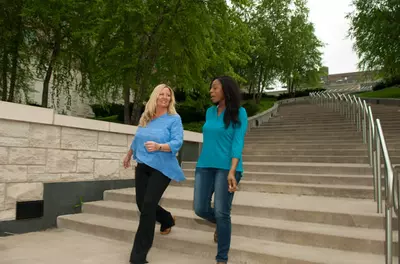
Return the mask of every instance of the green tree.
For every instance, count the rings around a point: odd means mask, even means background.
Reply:
[[[85,78],[81,74],[80,68],[82,56],[81,54],[85,52],[81,45],[82,41],[79,30],[84,22],[87,8],[84,0],[44,0],[42,1],[26,0],[26,5],[24,12],[29,30],[29,34],[27,34],[27,40],[32,51],[33,59],[32,65],[36,70],[37,77],[43,79],[43,88],[41,105],[48,108],[50,82],[52,79],[52,86],[58,101],[62,91],[66,94],[70,101],[70,96],[69,89],[74,86],[78,87],[85,84]]]
[[[281,68],[281,60],[284,55],[282,52],[282,33],[288,21],[288,14],[291,1],[289,0],[265,0],[260,2],[255,8],[255,11],[250,21],[250,25],[252,29],[252,43],[253,47],[252,54],[252,61],[249,66],[249,71],[247,77],[249,84],[249,89],[258,104],[265,89],[273,83],[279,75]]]
[[[23,0],[15,0],[13,1],[8,0],[0,2],[0,56],[1,78],[0,87],[2,91],[0,98],[1,100],[13,102],[22,100],[22,96],[24,93],[26,98],[31,89],[30,84],[31,78],[32,80],[30,65],[30,48],[25,44],[24,38],[26,33],[25,20],[22,13],[25,3]]]
[[[143,1],[124,1],[120,0],[112,3],[108,1],[98,1],[95,5],[101,5],[99,22],[93,35],[95,43],[91,57],[90,78],[91,93],[100,99],[106,96],[115,99],[122,95],[125,107],[125,123],[137,124],[143,103],[152,87],[159,82],[166,82],[180,89],[201,89],[204,85],[204,80],[212,74],[233,72],[233,63],[243,63],[245,54],[242,50],[246,43],[238,33],[244,26],[238,15],[231,13],[247,1],[232,1],[233,6],[229,7],[225,0],[203,1],[184,1],[180,0],[162,1],[157,0]],[[130,113],[129,105],[133,93],[133,109]]]
[[[393,0],[353,0],[355,11],[351,13],[347,16],[351,22],[351,26],[349,31],[350,35],[355,41],[355,48],[360,58],[359,66],[363,69],[370,70],[381,70],[387,78],[400,77],[400,29],[399,25],[400,17],[400,5],[399,1]]]
[[[282,44],[281,48],[284,55],[281,57],[282,66],[281,80],[287,84],[289,94],[294,95],[297,87],[308,80],[317,80],[319,69],[322,67],[321,62],[321,53],[320,49],[322,45],[321,41],[316,37],[313,24],[308,19],[309,11],[304,0],[296,0],[293,2],[294,6],[290,11],[290,20],[287,26],[283,31]]]

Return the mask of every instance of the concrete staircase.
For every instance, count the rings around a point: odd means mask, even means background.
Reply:
[[[230,255],[230,263],[307,264],[325,263],[336,264],[379,264],[384,263],[385,244],[384,217],[376,212],[376,206],[373,199],[372,177],[367,158],[367,147],[363,145],[361,133],[354,132],[355,127],[339,115],[319,106],[305,103],[281,106],[277,116],[268,123],[250,131],[246,139],[244,154],[245,173],[234,199],[232,211],[232,230],[233,234]],[[164,194],[161,203],[177,217],[177,224],[169,236],[158,235],[158,225],[154,243],[154,247],[192,255],[195,260],[201,256],[210,260],[206,263],[212,263],[216,254],[216,246],[213,242],[213,234],[215,227],[198,218],[193,211],[193,188],[195,162],[184,162],[183,167],[188,180],[182,183],[173,183]],[[138,224],[138,211],[135,204],[135,189],[106,190],[103,201],[85,203],[81,214],[62,216],[58,218],[58,226],[104,237],[131,242]],[[391,150],[400,149],[400,143],[392,140]],[[395,242],[394,250],[397,257],[397,232],[393,232]],[[151,252],[148,259],[151,263]]]
[[[385,138],[388,145],[390,158],[393,164],[400,164],[400,106],[391,106],[376,104],[372,104],[371,107],[375,119],[378,118],[380,119]]]

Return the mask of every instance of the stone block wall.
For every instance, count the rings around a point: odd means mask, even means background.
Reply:
[[[62,182],[96,181],[130,179],[134,178],[133,169],[123,169],[122,160],[129,148],[137,127],[55,114],[53,110],[10,103],[0,102],[0,221],[15,219],[17,201],[41,200],[43,196],[43,183]],[[192,142],[202,142],[202,134],[185,131],[185,141]]]

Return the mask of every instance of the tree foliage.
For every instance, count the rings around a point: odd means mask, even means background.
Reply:
[[[400,28],[399,24],[400,18],[400,2],[396,0],[353,0],[355,11],[347,15],[351,23],[351,27],[349,32],[351,37],[355,40],[355,48],[361,60],[359,64],[361,68],[369,70],[375,70],[382,71],[386,78],[392,78],[400,77]]]
[[[318,79],[321,54],[318,50],[321,44],[315,35],[313,26],[308,20],[308,11],[303,0],[145,0],[89,0],[44,0],[40,1],[26,0],[4,0],[0,5],[2,15],[0,19],[0,52],[1,88],[3,100],[15,101],[14,95],[21,91],[28,91],[29,82],[36,78],[43,81],[42,106],[48,107],[51,100],[59,100],[62,95],[70,99],[72,89],[103,104],[122,100],[124,105],[124,123],[137,124],[145,101],[153,87],[161,82],[169,84],[188,100],[179,103],[180,109],[203,109],[207,104],[207,92],[210,79],[218,75],[230,74],[252,93],[257,103],[266,88],[279,79],[287,84],[293,94],[295,87],[311,85]]]

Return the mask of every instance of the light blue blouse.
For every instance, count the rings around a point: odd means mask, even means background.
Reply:
[[[178,162],[176,155],[182,146],[183,144],[183,136],[184,132],[182,122],[179,114],[171,115],[167,114],[167,113],[149,122],[146,127],[138,127],[136,134],[132,142],[131,147],[133,151],[133,159],[139,163],[143,163],[161,172],[170,179],[178,182],[185,180],[184,174]],[[163,151],[148,152],[144,144],[148,141],[153,141],[160,144],[167,144],[171,147],[171,152],[161,152]]]
[[[244,147],[244,141],[248,124],[248,119],[246,110],[240,106],[238,118],[241,123],[233,127],[232,123],[226,128],[223,120],[225,112],[225,110],[218,116],[218,111],[217,106],[211,106],[206,113],[206,121],[203,127],[203,145],[201,153],[197,163],[197,167],[202,168],[215,168],[219,169],[230,170],[232,158],[237,158],[239,161],[236,171],[243,172],[242,152]]]

